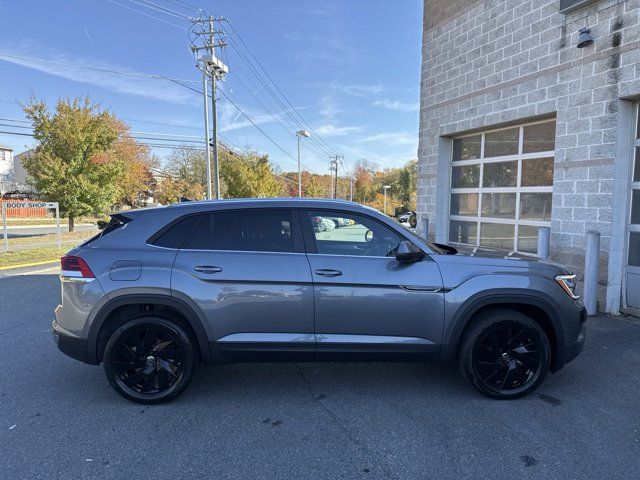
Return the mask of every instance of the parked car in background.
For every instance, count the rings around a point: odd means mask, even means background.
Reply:
[[[198,366],[243,361],[344,361],[371,360],[456,362],[463,378],[485,396],[510,400],[536,390],[549,371],[555,372],[582,352],[586,331],[586,311],[575,294],[576,276],[561,265],[533,258],[474,248],[468,251],[426,241],[374,209],[345,201],[298,199],[192,201],[166,207],[127,211],[113,215],[108,227],[61,258],[62,303],[56,309],[52,328],[59,350],[89,364],[103,364],[108,381],[119,394],[138,403],[158,403],[176,397],[188,386]],[[319,231],[318,218],[336,218],[349,219],[349,227]]]
[[[349,225],[347,219],[340,217],[327,217],[327,219],[332,220],[336,228],[344,227]]]
[[[326,226],[322,218],[316,216],[311,219],[314,232],[317,232],[315,233],[326,231]]]
[[[332,220],[330,218],[322,217],[322,220],[325,226],[325,230],[332,230],[336,228],[336,223]]]
[[[399,223],[403,224],[412,228],[416,228],[417,224],[417,217],[416,212],[410,211],[402,214],[398,216],[398,219]]]

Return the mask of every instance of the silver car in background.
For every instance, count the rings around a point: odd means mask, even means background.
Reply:
[[[172,399],[185,389],[198,366],[246,361],[414,361],[457,362],[463,378],[486,396],[503,399],[519,397],[538,387],[549,370],[555,372],[581,352],[586,334],[585,311],[575,293],[575,275],[560,265],[527,257],[476,249],[466,251],[427,242],[376,210],[353,203],[333,200],[267,199],[193,202],[118,213],[101,233],[61,258],[62,303],[56,308],[52,331],[60,351],[86,363],[103,365],[109,382],[122,396],[140,403],[156,403]],[[319,229],[319,219],[333,219],[334,229]]]

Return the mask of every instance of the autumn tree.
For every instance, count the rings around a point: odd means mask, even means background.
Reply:
[[[151,170],[159,167],[159,160],[152,156],[148,147],[137,142],[128,135],[128,128],[122,123],[120,138],[106,154],[111,157],[112,161],[121,163],[123,173],[117,184],[118,192],[116,202],[118,206],[141,207],[145,205],[148,198],[152,196],[157,182]]]
[[[246,151],[239,154],[230,150],[226,152],[226,160],[220,164],[220,176],[224,179],[227,189],[227,197],[232,198],[254,198],[279,196],[283,194],[283,184],[274,174],[273,167],[270,163],[267,155],[261,155],[253,151]]]
[[[186,148],[182,148],[174,149],[169,156],[162,170],[163,172],[154,195],[155,200],[162,204],[174,203],[178,201],[182,198],[195,199],[203,199],[206,195],[206,169],[205,156],[202,151],[184,147]]]
[[[69,217],[69,231],[74,231],[75,219],[80,216],[99,213],[109,210],[119,195],[118,181],[123,175],[123,163],[113,161],[113,157],[104,154],[110,151],[119,138],[119,122],[110,112],[102,110],[88,98],[59,99],[55,108],[55,112],[51,113],[44,102],[33,99],[23,109],[26,116],[33,124],[34,137],[38,144],[33,153],[25,159],[24,166],[30,178],[31,183],[45,200],[59,202],[61,214]]]

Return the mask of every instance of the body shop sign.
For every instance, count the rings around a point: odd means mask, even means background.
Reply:
[[[11,208],[58,208],[58,202],[21,202],[18,201],[14,202],[3,202],[4,207],[8,209]]]

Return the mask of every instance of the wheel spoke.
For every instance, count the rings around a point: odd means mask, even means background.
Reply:
[[[130,346],[123,342],[117,352],[127,359],[132,363],[137,366],[142,366],[145,364],[137,354],[132,350]]]
[[[153,352],[156,356],[164,360],[172,360],[181,361],[183,357],[183,353],[182,350],[159,350]]]
[[[142,384],[142,391],[143,393],[149,390],[150,390],[154,389],[154,385],[157,374],[156,370],[154,369],[147,375]]]
[[[147,328],[145,331],[141,347],[141,353],[146,355],[146,353],[150,351],[156,339],[158,332],[154,329]]]
[[[535,372],[536,372],[540,364],[539,360],[518,352],[512,351],[512,355],[518,361],[523,364],[523,366]]]
[[[129,387],[134,388],[143,380],[148,376],[147,371],[146,369],[131,375],[123,378],[123,380]]]
[[[511,337],[507,343],[507,346],[512,344],[523,332],[524,334],[524,329],[521,329],[515,336]]]
[[[162,368],[158,371],[157,375],[158,381],[158,390],[163,391],[169,387],[171,383],[168,377],[166,369]]]

